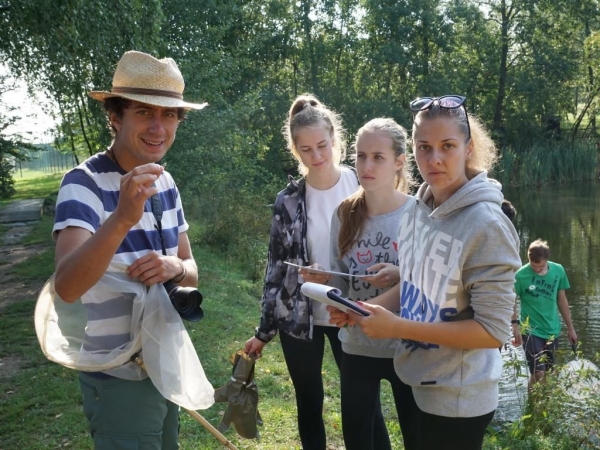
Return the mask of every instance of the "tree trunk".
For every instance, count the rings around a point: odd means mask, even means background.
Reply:
[[[503,105],[506,93],[506,89],[508,65],[509,38],[508,34],[509,30],[509,24],[510,18],[506,6],[506,0],[502,0],[501,5],[501,57],[499,71],[498,90],[494,114],[492,129],[501,140],[503,136]]]
[[[308,53],[310,69],[311,83],[311,87],[314,94],[318,95],[319,91],[318,84],[317,65],[315,52],[311,34],[312,30],[312,22],[309,16],[311,7],[311,0],[302,0],[301,6],[302,8],[302,21]]]
[[[94,156],[95,150],[89,140],[86,133],[85,126],[83,120],[83,116],[79,102],[77,102],[77,109],[80,125],[84,139],[88,148],[89,154],[90,156]]]
[[[596,124],[596,109],[591,111],[590,118],[590,123],[591,133],[595,136],[597,135]],[[588,64],[588,78],[590,91],[592,91],[594,87],[595,83],[594,71],[592,66]],[[586,19],[585,26],[586,37],[590,37],[591,33],[589,22],[590,21]]]
[[[583,109],[580,113],[575,122],[571,130],[571,138],[575,138],[582,121],[593,102],[593,101],[600,92],[600,85],[591,92],[587,102]]]
[[[596,111],[594,108],[590,113],[590,126],[591,132],[593,136],[596,136],[597,132],[596,127]],[[594,85],[594,72],[592,66],[588,66],[588,73],[590,89],[592,89]]]

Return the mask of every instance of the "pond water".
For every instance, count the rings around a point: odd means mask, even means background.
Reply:
[[[527,247],[533,240],[540,238],[548,241],[551,251],[550,260],[564,265],[571,287],[566,293],[571,309],[572,320],[580,341],[580,348],[584,358],[593,359],[594,355],[600,352],[600,182],[593,181],[537,187],[504,188],[505,198],[511,201],[517,210],[515,225],[521,240],[520,254],[523,262],[527,262]],[[501,388],[500,405],[496,415],[497,420],[514,420],[519,417],[526,402],[527,370],[521,348],[516,349],[509,345],[501,351],[505,364]],[[559,357],[565,362],[573,358],[566,336],[564,325],[561,336]]]

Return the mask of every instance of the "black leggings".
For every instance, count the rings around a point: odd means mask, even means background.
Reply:
[[[494,411],[481,416],[464,418],[458,417],[447,417],[434,415],[426,413],[420,410],[414,401],[412,402],[407,402],[408,405],[412,404],[414,409],[413,414],[415,427],[413,429],[415,435],[410,439],[417,443],[413,446],[404,445],[406,450],[481,450],[486,430],[494,415]]]
[[[322,365],[326,335],[329,340],[334,357],[339,369],[341,362],[342,350],[338,335],[339,329],[335,327],[321,326],[313,326],[313,341],[307,341],[291,337],[284,332],[280,332],[280,340],[289,373],[295,389],[297,408],[299,433],[303,450],[326,450],[325,428],[322,415],[324,394],[322,375]]]
[[[343,432],[346,450],[391,450],[391,445],[381,409],[380,396],[381,379],[390,381],[400,425],[405,441],[405,448],[411,448],[409,441],[415,434],[410,432],[414,427],[407,402],[414,402],[411,388],[399,379],[394,369],[393,358],[378,358],[354,355],[343,353],[341,368],[341,391]]]

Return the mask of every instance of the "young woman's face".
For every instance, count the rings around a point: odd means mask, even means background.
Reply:
[[[461,131],[456,121],[452,118],[438,117],[422,120],[414,129],[414,154],[421,175],[431,188],[437,205],[441,204],[468,181],[466,173],[466,163],[472,152],[472,140],[466,141],[466,137]]]
[[[308,172],[315,171],[320,171],[328,169],[333,165],[333,141],[328,129],[324,127],[314,126],[316,127],[303,127],[296,131],[295,138],[295,148],[303,164],[308,170]]]
[[[391,138],[383,132],[376,131],[361,134],[356,143],[356,168],[361,185],[366,192],[395,189],[396,175],[397,171],[401,169],[405,161],[404,153],[397,158],[393,148],[393,142]]]

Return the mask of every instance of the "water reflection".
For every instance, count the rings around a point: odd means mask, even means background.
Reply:
[[[500,389],[499,406],[494,416],[494,420],[500,422],[512,422],[517,420],[524,414],[527,398],[527,389],[529,374],[522,347],[516,348],[508,343],[502,350],[503,369],[500,384]]]
[[[515,188],[505,188],[505,197],[512,202],[518,212],[515,225],[521,240],[521,260],[527,263],[527,247],[534,239],[541,238],[548,241],[551,249],[551,260],[563,264],[572,287],[566,292],[571,308],[572,320],[580,341],[580,347],[585,358],[593,359],[595,354],[600,352],[600,230],[597,226],[600,222],[600,182],[575,182],[570,185]],[[500,404],[496,416],[497,421],[516,420],[522,413],[526,399],[527,371],[522,350],[508,345],[502,352],[504,368],[501,384]],[[566,330],[563,326],[558,359],[568,360],[573,358],[566,336]]]
[[[521,255],[523,262],[527,261],[527,246],[538,237],[547,240],[551,249],[551,260],[563,264],[572,287],[566,292],[571,308],[572,319],[585,356],[590,359],[596,352],[600,352],[600,230],[597,225],[600,221],[600,182],[579,182],[566,186],[547,186],[535,188],[505,189],[505,195],[515,206],[518,212],[515,225],[521,239]],[[568,347],[564,328],[562,347]]]

